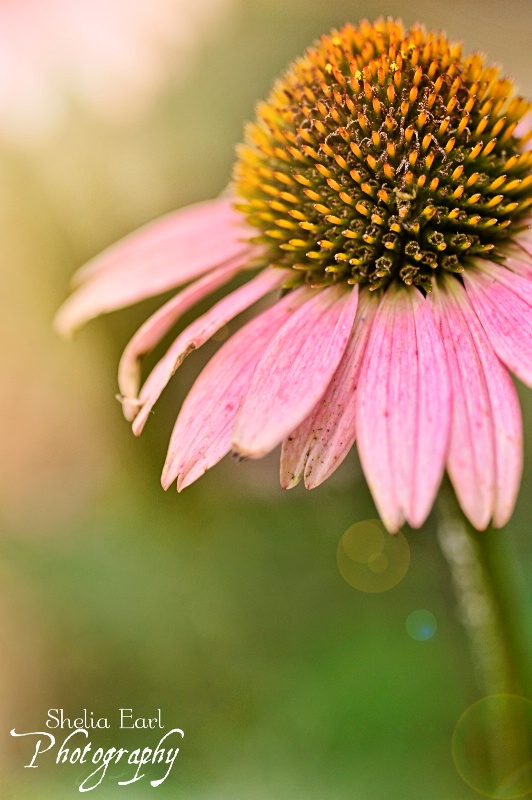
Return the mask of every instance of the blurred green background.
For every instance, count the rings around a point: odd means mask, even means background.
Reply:
[[[186,737],[170,778],[155,791],[145,780],[124,789],[109,777],[97,791],[102,796],[181,798],[188,800],[467,800],[478,796],[456,775],[451,756],[451,735],[459,717],[480,695],[446,566],[436,542],[434,515],[420,531],[406,531],[413,560],[400,585],[382,594],[359,593],[342,579],[335,564],[338,541],[352,523],[377,516],[354,452],[333,479],[315,491],[283,493],[278,486],[278,453],[262,462],[240,464],[228,459],[180,496],[160,489],[159,476],[177,407],[211,349],[190,358],[164,395],[140,440],[134,439],[114,399],[118,358],[130,335],[159,300],[93,322],[72,344],[59,341],[50,326],[75,268],[112,241],[162,213],[217,194],[226,186],[243,125],[278,73],[318,35],[349,20],[390,14],[439,28],[502,63],[524,93],[530,93],[530,0],[449,0],[445,3],[291,0],[228,0],[214,27],[198,38],[188,71],[177,81],[170,51],[166,77],[144,114],[112,122],[88,110],[72,88],[71,109],[52,135],[27,145],[0,138],[0,246],[2,278],[0,425],[2,456],[0,467],[0,779],[3,798],[75,798],[80,770],[74,766],[23,769],[32,748],[8,732],[41,730],[50,707],[75,717],[83,707],[114,720],[118,707],[132,707],[140,717],[161,708],[165,724],[182,728]],[[507,528],[484,534],[497,574],[523,694],[531,695],[532,646],[530,567],[532,560],[532,396],[520,387],[526,438],[525,470],[519,503]],[[427,642],[414,641],[405,630],[405,618],[416,609],[431,610],[438,622],[437,634]],[[146,737],[110,731],[94,737],[102,746],[146,744]]]

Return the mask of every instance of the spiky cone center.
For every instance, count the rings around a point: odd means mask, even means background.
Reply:
[[[429,32],[419,25],[405,31],[400,21],[380,20],[331,32],[292,65],[274,87],[267,101],[258,106],[256,121],[248,126],[235,170],[234,183],[239,208],[258,232],[254,240],[263,246],[264,262],[294,269],[289,285],[307,284],[318,286],[340,281],[376,289],[397,281],[429,291],[435,274],[462,272],[473,256],[504,261],[504,243],[522,224],[523,216],[532,203],[532,154],[515,132],[519,122],[531,107],[528,101],[515,94],[513,84],[479,54],[463,57],[461,45],[449,42],[444,34]]]

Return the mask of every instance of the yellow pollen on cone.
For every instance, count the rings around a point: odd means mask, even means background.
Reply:
[[[245,144],[241,146],[233,179],[239,207],[259,233],[256,238],[265,248],[264,262],[293,268],[296,282],[319,286],[337,282],[367,284],[373,291],[398,280],[430,292],[434,276],[445,270],[459,275],[471,257],[502,257],[499,246],[519,227],[532,202],[532,155],[527,148],[528,133],[516,133],[520,121],[532,106],[527,100],[515,94],[512,83],[480,54],[464,55],[460,44],[450,42],[445,35],[415,25],[407,30],[396,19],[380,19],[372,23],[365,20],[322,37],[276,82],[267,101],[259,104],[255,122],[247,126]]]

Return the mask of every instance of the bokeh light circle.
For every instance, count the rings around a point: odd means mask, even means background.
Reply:
[[[417,641],[427,641],[433,637],[437,629],[437,621],[435,616],[429,611],[420,609],[412,612],[408,615],[405,625],[408,635],[413,639]]]
[[[476,702],[465,711],[455,727],[452,742],[452,753],[455,766],[462,779],[478,793],[496,800],[512,800],[526,796],[532,791],[532,700],[508,693],[486,697]]]
[[[337,564],[341,575],[347,583],[358,590],[370,593],[384,592],[398,584],[406,574],[410,563],[410,549],[405,536],[400,532],[395,535],[390,535],[379,520],[364,520],[349,527],[340,540],[337,552]]]

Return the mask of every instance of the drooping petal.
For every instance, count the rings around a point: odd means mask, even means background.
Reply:
[[[303,421],[323,395],[346,348],[355,316],[359,290],[336,285],[328,288],[315,290],[315,296],[291,316],[275,337],[257,366],[235,422],[233,445],[235,450],[242,455],[257,458],[269,452]]]
[[[441,332],[447,358],[453,393],[451,431],[447,467],[450,478],[463,511],[477,529],[485,529],[493,513],[495,490],[495,465],[493,419],[488,389],[478,352],[470,329],[451,293],[452,286],[447,293],[435,287],[428,301],[434,305]]]
[[[441,290],[436,285],[429,298],[438,320],[448,362],[453,394],[451,432],[447,468],[462,509],[477,529],[484,530],[493,516],[494,525],[502,525],[510,516],[517,494],[521,472],[521,423],[518,399],[509,374],[496,355],[461,285],[453,278],[449,278]]]
[[[68,335],[95,316],[129,305],[181,285],[230,260],[237,259],[244,265],[249,258],[250,246],[243,242],[247,230],[242,224],[242,215],[232,207],[232,198],[225,197],[192,206],[170,214],[147,225],[106,250],[80,270],[74,277],[74,285],[78,287],[62,306],[55,319],[55,326],[60,333]]]
[[[475,263],[476,269],[466,269],[463,274],[464,281],[470,301],[482,324],[496,353],[512,372],[528,385],[532,385],[532,282],[497,264],[479,259]]]
[[[243,395],[248,386],[257,363],[271,340],[293,312],[312,296],[312,290],[303,287],[287,295],[235,333],[217,352],[199,375],[183,404],[173,431],[161,480],[165,489],[177,478],[179,491],[189,485],[213,466],[230,451],[234,422]]]
[[[477,345],[489,389],[494,420],[496,476],[496,490],[492,524],[497,528],[503,527],[511,517],[518,493],[522,471],[522,437],[523,439],[521,412],[518,397],[510,375],[495,356],[494,358],[488,342],[483,346],[480,333],[475,329]]]
[[[124,414],[129,421],[133,421],[138,409],[137,397],[140,385],[140,363],[142,358],[154,348],[184,313],[205,297],[230,280],[242,267],[231,262],[212,271],[180,292],[157,311],[139,328],[126,347],[120,361],[118,373],[118,380]]]
[[[154,405],[170,379],[188,354],[201,346],[218,330],[243,311],[270,292],[281,286],[286,279],[286,269],[267,268],[247,283],[222,299],[207,312],[196,320],[181,333],[170,347],[164,357],[157,363],[144,384],[139,395],[139,410],[133,424],[133,431],[136,436],[140,434]]]
[[[355,395],[362,359],[373,317],[379,300],[368,292],[361,292],[353,330],[347,347],[340,363],[324,395],[312,412],[294,432],[284,440],[281,455],[281,485],[285,488],[293,488],[304,475],[306,488],[315,488],[330,476],[343,461],[355,441],[356,429],[355,422],[356,410]]]
[[[449,377],[442,343],[430,306],[418,290],[390,287],[383,297],[370,330],[357,390],[357,415],[358,447],[363,468],[381,517],[390,531],[396,532],[405,519],[414,527],[420,527],[428,514],[441,480],[448,445],[451,401]]]
[[[368,293],[364,293],[361,312],[356,321],[349,349],[344,356],[327,392],[327,397],[321,402],[319,415],[315,423],[315,435],[309,449],[304,472],[305,485],[307,489],[315,488],[328,478],[344,460],[354,443],[356,435],[356,405],[355,396],[363,358],[378,300]]]

